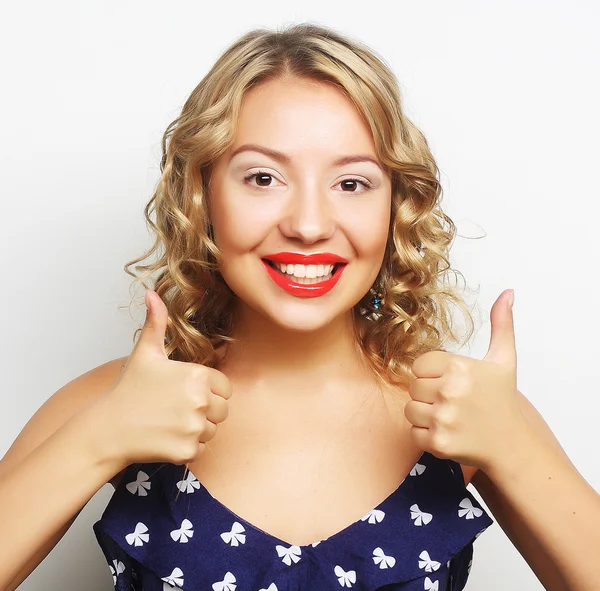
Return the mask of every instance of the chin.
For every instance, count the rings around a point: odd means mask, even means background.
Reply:
[[[335,306],[335,310],[331,309],[327,310],[320,298],[294,298],[294,301],[282,303],[273,301],[271,307],[267,306],[265,300],[253,298],[253,301],[246,299],[245,304],[249,308],[248,312],[262,317],[262,321],[271,324],[277,329],[301,333],[317,332],[329,328],[332,323],[343,322],[344,318],[350,319],[352,314],[349,302],[347,310],[340,302],[329,301],[330,306]]]
[[[338,317],[325,318],[321,315],[310,312],[304,315],[281,315],[274,317],[269,314],[269,320],[275,325],[282,329],[292,332],[305,333],[318,332],[329,327],[332,322]]]

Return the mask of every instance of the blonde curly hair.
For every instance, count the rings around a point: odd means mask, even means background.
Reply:
[[[412,376],[411,363],[425,352],[441,349],[448,341],[458,342],[449,306],[452,302],[464,313],[467,323],[466,343],[474,332],[471,312],[459,294],[444,281],[450,270],[449,249],[456,233],[455,223],[440,209],[441,191],[438,168],[422,133],[402,112],[399,86],[389,67],[370,48],[325,26],[303,22],[280,30],[252,29],[228,47],[187,99],[179,116],[169,125],[162,139],[161,176],[153,196],[144,209],[145,221],[155,236],[154,244],[143,255],[126,264],[124,270],[146,289],[154,289],[170,310],[164,348],[171,359],[215,367],[218,348],[232,340],[234,295],[219,273],[220,251],[213,240],[208,207],[212,165],[232,144],[244,93],[264,81],[293,76],[331,83],[351,99],[370,127],[378,157],[390,176],[392,194],[389,236],[383,262],[374,287],[385,295],[378,317],[363,312],[370,295],[353,307],[354,329],[361,352],[376,375],[388,383],[406,385]],[[156,261],[143,265],[138,264],[156,253]],[[157,273],[154,284],[146,283]]]

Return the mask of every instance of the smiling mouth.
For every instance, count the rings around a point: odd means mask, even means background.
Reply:
[[[338,263],[325,265],[321,264],[316,265],[286,264],[276,263],[268,259],[261,259],[281,275],[291,281],[301,284],[314,284],[329,281],[339,268],[347,263]]]

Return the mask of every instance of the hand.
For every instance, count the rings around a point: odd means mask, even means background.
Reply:
[[[99,406],[95,410],[103,410],[107,421],[107,442],[118,456],[117,463],[123,467],[136,463],[165,461],[176,464],[192,462],[205,448],[207,442],[215,436],[218,424],[228,417],[228,401],[233,391],[229,380],[221,371],[198,364],[169,360],[165,351],[164,343],[168,314],[167,308],[156,292],[148,290],[145,297],[148,310],[145,323],[138,340],[116,384],[96,402]]]
[[[522,435],[528,432],[528,423],[520,408],[518,397],[516,369],[517,364],[512,310],[507,306],[511,290],[505,290],[496,301],[491,310],[491,334],[489,350],[483,360],[477,360],[443,351],[433,351],[423,354],[414,361],[411,369],[416,377],[410,382],[409,393],[412,399],[405,405],[404,412],[407,419],[412,425],[410,434],[414,442],[422,449],[444,459],[449,459],[484,470],[506,454],[507,447],[519,444]]]

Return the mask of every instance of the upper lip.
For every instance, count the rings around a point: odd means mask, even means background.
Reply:
[[[342,263],[347,264],[348,260],[338,255],[331,253],[319,253],[307,254],[287,252],[282,252],[278,253],[266,255],[262,258],[278,263],[301,264],[305,265],[314,264],[331,264]]]

